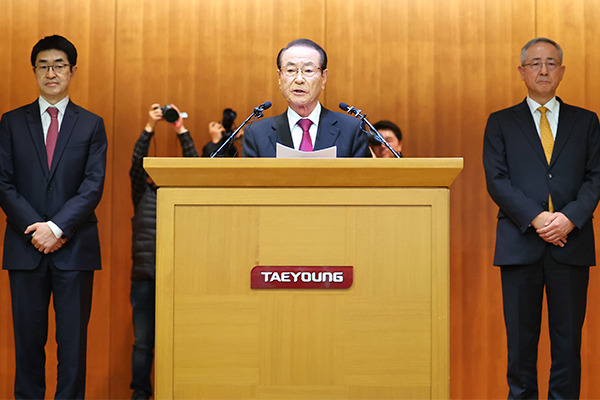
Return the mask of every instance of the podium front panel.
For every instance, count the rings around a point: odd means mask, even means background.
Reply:
[[[158,196],[156,398],[195,399],[389,399],[448,398],[448,265],[449,259],[448,188],[160,188]],[[250,272],[256,266],[353,266],[354,284],[348,289],[250,289]]]

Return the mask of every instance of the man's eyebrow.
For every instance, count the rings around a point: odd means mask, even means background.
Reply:
[[[54,62],[64,62],[65,60],[61,57],[59,58],[54,59]],[[49,61],[45,59],[39,59],[38,62],[41,63],[48,63]]]
[[[307,61],[309,62],[297,64],[292,62],[288,62],[283,66],[295,66],[299,65],[304,66],[314,66],[318,65],[311,61]]]
[[[531,61],[538,61],[542,60],[542,57],[538,57],[531,59]],[[552,57],[547,57],[546,60],[557,60],[556,58]]]

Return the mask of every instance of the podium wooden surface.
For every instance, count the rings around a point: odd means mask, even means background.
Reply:
[[[157,399],[384,399],[449,398],[449,187],[462,168],[462,158],[400,159],[336,159],[324,160],[145,158],[143,165],[158,186],[157,235],[157,274],[155,395]],[[308,289],[251,290],[250,273],[254,266],[354,266],[354,281],[349,290]]]

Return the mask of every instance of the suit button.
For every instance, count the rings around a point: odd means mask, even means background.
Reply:
[[[52,191],[53,189],[53,187],[52,186],[48,186],[47,189],[47,191]]]
[[[547,175],[549,179],[552,179],[553,175],[550,173]]]

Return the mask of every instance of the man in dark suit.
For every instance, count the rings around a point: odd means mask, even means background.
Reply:
[[[348,115],[330,111],[322,107],[318,99],[325,86],[328,74],[326,52],[316,43],[307,39],[298,39],[289,43],[277,56],[279,87],[289,106],[283,114],[256,122],[245,129],[242,150],[242,157],[276,157],[276,143],[299,150],[306,151],[320,150],[334,146],[337,148],[337,157],[371,157],[368,145],[368,137],[360,130],[360,121]]]
[[[538,398],[536,361],[541,319],[543,291],[546,289],[552,359],[548,398],[574,399],[579,397],[581,372],[580,352],[582,327],[585,315],[590,265],[596,265],[592,216],[600,197],[600,126],[596,113],[566,104],[554,94],[564,74],[562,51],[558,44],[548,38],[535,38],[522,48],[519,72],[528,90],[528,96],[521,104],[490,114],[485,131],[483,157],[488,193],[499,207],[494,265],[500,266],[508,350],[508,370],[509,398]]]
[[[87,331],[92,299],[93,271],[101,268],[100,249],[95,209],[101,198],[105,176],[107,141],[103,119],[72,103],[68,96],[69,85],[76,71],[77,52],[73,44],[63,37],[55,35],[40,40],[32,50],[31,61],[41,96],[34,102],[4,114],[0,122],[0,204],[7,217],[3,254],[3,268],[9,270],[16,358],[15,398],[43,399],[45,395],[45,346],[47,337],[49,300],[52,293],[56,322],[56,339],[58,346],[58,378],[55,399],[82,399],[85,391]]]

